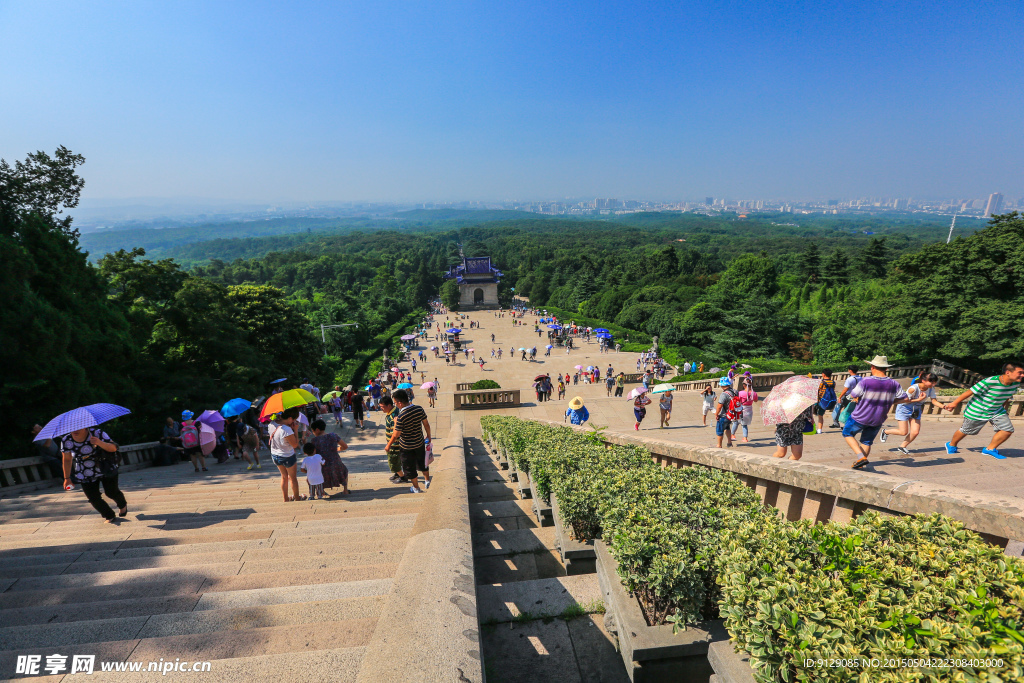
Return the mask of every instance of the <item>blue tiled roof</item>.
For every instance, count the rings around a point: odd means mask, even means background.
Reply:
[[[459,283],[463,283],[463,276],[479,276],[481,275],[490,276],[496,283],[503,274],[500,270],[492,266],[489,256],[482,257],[464,258],[462,264],[449,266],[448,272],[443,276],[447,279],[456,279]],[[475,281],[480,281],[480,278],[474,278]]]

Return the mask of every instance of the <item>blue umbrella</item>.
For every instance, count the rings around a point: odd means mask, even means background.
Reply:
[[[130,410],[113,404],[103,403],[97,403],[69,411],[50,420],[33,440],[58,439],[74,431],[93,427],[121,416],[131,414]]]
[[[406,382],[398,385],[399,390],[400,389],[409,389],[413,388],[413,384]]]
[[[271,384],[278,384],[287,381],[287,378],[279,378],[268,383]]]
[[[228,401],[223,405],[220,411],[221,415],[226,418],[239,415],[253,406],[251,402],[241,398],[236,398]]]
[[[459,334],[463,331],[462,330],[457,328],[453,328],[446,330],[447,333],[452,334]]]
[[[552,324],[547,326],[548,328],[556,330],[561,329],[562,329],[562,326],[557,324]]]
[[[596,328],[593,332],[598,333],[610,334],[609,330],[608,330],[604,328]]]
[[[596,336],[601,339],[611,339],[612,335],[609,333],[598,333]]]

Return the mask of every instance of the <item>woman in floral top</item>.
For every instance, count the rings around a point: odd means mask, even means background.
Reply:
[[[65,490],[70,488],[73,480],[79,482],[90,503],[104,518],[107,523],[114,523],[115,513],[100,494],[100,487],[102,483],[103,492],[117,504],[120,518],[127,516],[127,503],[124,495],[118,485],[118,469],[116,453],[118,447],[105,432],[97,427],[75,430],[62,439],[64,482]]]

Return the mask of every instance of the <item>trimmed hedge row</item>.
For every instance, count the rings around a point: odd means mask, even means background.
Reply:
[[[503,448],[519,469],[528,471],[543,499],[555,492],[563,519],[579,539],[602,537],[616,561],[623,584],[635,595],[649,623],[680,625],[721,615],[734,642],[749,653],[758,681],[1024,681],[1024,561],[1006,556],[959,523],[943,516],[887,517],[868,512],[847,525],[784,521],[733,474],[699,467],[660,468],[641,447],[605,446],[598,435],[501,416],[484,416],[483,434]],[[805,666],[805,661],[834,660],[878,661],[877,666]],[[923,660],[927,663],[913,667],[901,660]]]
[[[587,435],[568,428],[550,427],[506,416],[486,416],[481,419],[484,435],[499,444],[519,469],[529,472],[539,496],[549,501],[552,492],[557,496],[562,519],[578,540],[600,537],[607,543],[625,586],[635,594],[650,625],[670,623],[683,627],[688,623],[718,616],[719,590],[715,562],[728,533],[737,529],[742,522],[769,516],[756,494],[730,473],[698,467],[664,469],[652,462],[649,451],[634,446],[605,446],[597,433]]]

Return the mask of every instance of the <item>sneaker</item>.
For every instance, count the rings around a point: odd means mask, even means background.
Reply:
[[[415,494],[421,492],[420,490],[415,487],[410,487],[410,492]]]
[[[884,427],[881,431],[880,440],[884,444],[887,440],[888,435]]]
[[[999,453],[999,451],[995,449],[983,448],[982,453],[990,456],[997,459],[1006,459],[1006,457]]]
[[[946,452],[951,455],[958,453],[958,449],[955,445],[954,447],[950,442],[946,442],[945,445]]]
[[[836,422],[834,422],[828,426],[831,429],[836,429],[840,428],[840,425]]]
[[[868,464],[869,461],[867,457],[860,457],[852,466],[853,469],[861,469]]]
[[[262,465],[261,463],[257,463],[256,465],[256,469],[262,469]]]
[[[388,480],[392,483],[395,484],[399,483],[400,479],[400,477],[396,474],[395,474]]]
[[[203,472],[207,472],[209,470],[205,467],[203,467],[202,470]]]
[[[429,489],[431,484],[431,480],[427,480],[429,481],[426,481],[426,489]]]
[[[900,446],[899,445],[896,449],[896,450],[905,455],[910,455],[910,453],[908,449],[904,447]]]
[[[255,465],[249,464],[246,469],[252,471]]]

